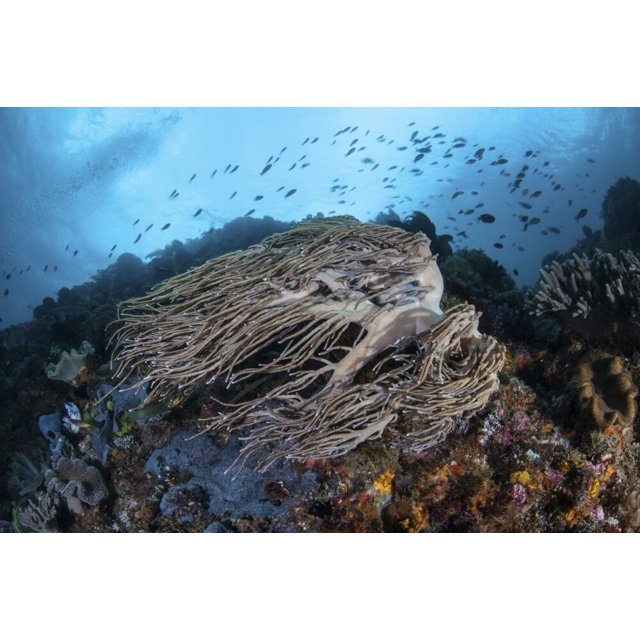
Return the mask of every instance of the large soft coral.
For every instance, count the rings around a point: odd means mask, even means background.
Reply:
[[[206,385],[213,386],[215,400],[230,408],[208,422],[208,428],[249,429],[243,457],[270,443],[276,450],[271,457],[327,457],[344,453],[365,440],[380,436],[404,412],[422,416],[422,426],[405,435],[413,448],[421,449],[444,438],[458,417],[483,404],[496,385],[503,354],[494,341],[485,339],[477,332],[477,315],[472,307],[463,307],[445,317],[439,305],[444,284],[427,236],[341,217],[308,221],[247,250],[219,257],[188,273],[169,280],[146,296],[128,301],[119,309],[120,328],[115,333],[119,377],[125,379],[138,368],[143,376],[134,386],[149,385],[146,402],[189,397]],[[234,394],[221,402],[227,390]]]

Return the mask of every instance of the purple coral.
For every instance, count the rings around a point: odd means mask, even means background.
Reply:
[[[519,506],[523,506],[526,502],[528,497],[526,488],[522,484],[516,483],[510,487],[509,494],[515,503]]]

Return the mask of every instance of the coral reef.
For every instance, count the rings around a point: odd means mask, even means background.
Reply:
[[[620,251],[618,259],[611,254],[596,250],[592,256],[573,254],[572,258],[562,263],[554,261],[545,269],[541,269],[541,280],[531,302],[532,309],[530,313],[539,316],[549,312],[555,314],[570,328],[586,336],[603,338],[610,336],[635,343],[640,336],[640,259],[632,251]]]
[[[248,250],[215,259],[185,275],[172,278],[146,296],[125,302],[118,311],[121,325],[115,333],[116,376],[125,381],[137,368],[143,374],[134,387],[149,385],[146,403],[158,401],[176,404],[208,385],[215,387],[215,400],[229,409],[208,419],[206,429],[248,430],[240,461],[272,444],[259,466],[264,469],[279,458],[331,457],[344,454],[368,439],[379,438],[401,415],[414,419],[408,432],[396,431],[401,442],[417,451],[441,441],[454,427],[456,417],[468,416],[482,406],[497,386],[497,374],[503,363],[503,351],[492,338],[483,338],[477,329],[478,316],[470,306],[455,307],[444,316],[439,304],[444,285],[426,236],[377,225],[363,224],[348,216],[307,221]],[[219,400],[226,390],[229,400]]]
[[[523,302],[522,296],[517,290],[514,282],[503,266],[480,250],[474,249],[462,249],[439,263],[447,288],[447,295],[456,297],[472,304],[482,313],[480,325],[480,330],[501,338],[509,334],[523,334],[526,330],[526,321],[523,325],[521,310]]]
[[[620,179],[608,189],[603,202],[601,213],[604,223],[602,231],[602,239],[604,244],[609,251],[630,249],[634,251],[640,251],[640,182],[628,177]]]
[[[636,404],[635,399],[638,394],[638,389],[620,357],[600,356],[590,352],[578,365],[569,385],[577,394],[579,407],[594,425],[602,429],[610,425],[615,427],[624,428],[632,426],[636,417]]]

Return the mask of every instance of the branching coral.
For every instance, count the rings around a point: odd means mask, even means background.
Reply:
[[[419,428],[397,437],[417,451],[439,441],[452,429],[454,418],[477,410],[495,387],[503,358],[502,348],[477,332],[477,315],[471,306],[458,307],[445,316],[439,307],[444,285],[427,237],[388,227],[360,223],[349,217],[308,220],[251,248],[219,257],[185,274],[170,279],[144,297],[126,301],[118,310],[120,326],[114,334],[117,377],[124,381],[138,371],[143,377],[132,386],[150,386],[145,404],[156,401],[179,402],[211,384],[216,401],[226,409],[203,425],[205,429],[246,429],[242,460],[268,445],[270,452],[260,465],[262,469],[278,458],[331,457],[348,452],[363,441],[378,437],[404,413],[421,419]]]
[[[574,329],[586,334],[624,333],[636,337],[640,334],[640,258],[631,251],[620,251],[617,258],[611,254],[596,250],[592,256],[573,254],[572,258],[562,263],[554,261],[545,269],[541,269],[541,279],[533,301],[532,314],[539,316],[549,312],[556,313]]]
[[[58,503],[57,496],[48,492],[40,491],[35,494],[29,501],[25,508],[20,512],[19,519],[20,525],[36,532],[51,532],[56,530],[56,519]]]

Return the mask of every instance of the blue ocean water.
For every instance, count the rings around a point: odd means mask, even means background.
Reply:
[[[584,235],[601,227],[600,209],[607,190],[620,177],[640,178],[640,109],[630,108],[88,108],[0,108],[0,222],[0,267],[4,295],[0,297],[0,328],[30,319],[34,307],[64,286],[80,284],[128,251],[144,259],[174,240],[193,239],[238,217],[270,217],[287,223],[320,213],[327,215],[348,214],[367,222],[383,212],[395,212],[401,217],[423,210],[436,225],[438,233],[452,235],[454,248],[480,248],[507,268],[519,286],[535,284],[543,256],[554,250],[565,251]]]

